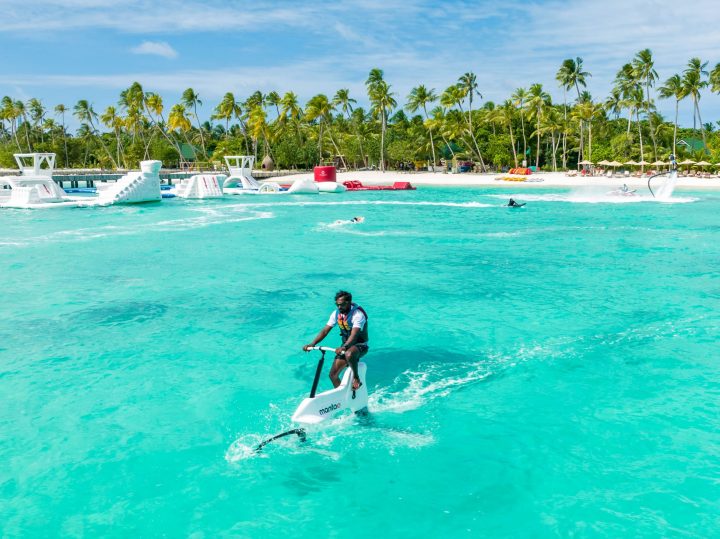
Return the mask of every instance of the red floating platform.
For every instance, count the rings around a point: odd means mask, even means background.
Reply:
[[[347,181],[343,183],[346,187],[348,191],[383,191],[390,190],[388,191],[405,190],[413,190],[417,189],[409,182],[403,181],[394,182],[393,185],[375,186],[365,186],[359,181]]]

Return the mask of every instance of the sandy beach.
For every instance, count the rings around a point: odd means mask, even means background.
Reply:
[[[524,181],[508,181],[497,179],[510,175],[494,173],[467,173],[455,174],[447,173],[382,171],[351,171],[336,174],[339,183],[352,180],[359,181],[365,185],[390,185],[397,181],[409,181],[413,186],[484,187],[501,187],[505,189],[520,188],[518,189],[560,187],[598,187],[617,188],[625,184],[632,188],[647,188],[648,176],[638,178],[621,176],[614,177],[600,176],[585,177],[577,176],[569,176],[563,172],[543,172],[531,175]],[[703,189],[720,190],[720,178],[678,177],[677,189]],[[302,178],[313,178],[313,172],[275,177],[269,181],[281,182],[289,182]],[[652,186],[660,185],[665,177],[658,177],[653,180]]]

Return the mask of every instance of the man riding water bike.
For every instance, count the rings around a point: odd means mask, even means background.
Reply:
[[[320,331],[310,344],[303,346],[304,352],[315,346],[325,338],[335,325],[339,325],[342,345],[335,349],[336,356],[329,375],[334,387],[338,387],[341,383],[339,375],[349,365],[354,375],[352,389],[359,389],[362,384],[358,374],[358,362],[368,351],[368,336],[367,315],[362,307],[352,302],[352,293],[341,290],[336,293],[335,302],[337,309],[332,312],[326,325]]]

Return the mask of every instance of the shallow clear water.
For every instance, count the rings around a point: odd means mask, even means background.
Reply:
[[[0,536],[278,537],[438,536],[551,537],[709,537],[720,529],[719,337],[720,333],[720,196],[711,192],[679,192],[667,203],[556,190],[426,189],[410,192],[166,202],[142,206],[36,211],[0,211],[3,304],[0,313]],[[337,288],[349,288],[370,316],[371,350],[367,357],[371,416],[363,420],[347,416],[311,429],[307,445],[285,439],[255,456],[253,444],[290,426],[289,415],[309,390],[317,358],[300,350],[325,323]],[[510,195],[529,204],[520,210],[502,207]],[[356,215],[366,216],[363,224],[333,224]]]

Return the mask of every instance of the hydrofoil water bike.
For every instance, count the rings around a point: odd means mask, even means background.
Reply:
[[[318,362],[311,390],[310,395],[302,401],[293,414],[291,419],[294,423],[302,425],[310,425],[317,424],[342,413],[347,410],[357,413],[363,413],[367,411],[368,398],[366,373],[368,368],[364,362],[358,362],[358,372],[362,385],[357,389],[352,389],[353,373],[350,367],[346,368],[339,386],[316,395],[317,388],[324,363],[326,352],[335,352],[335,348],[315,346],[307,349],[321,351],[321,356]],[[296,427],[265,440],[255,448],[256,452],[261,451],[263,447],[273,441],[294,434],[302,441],[306,441],[306,430],[301,427]]]

